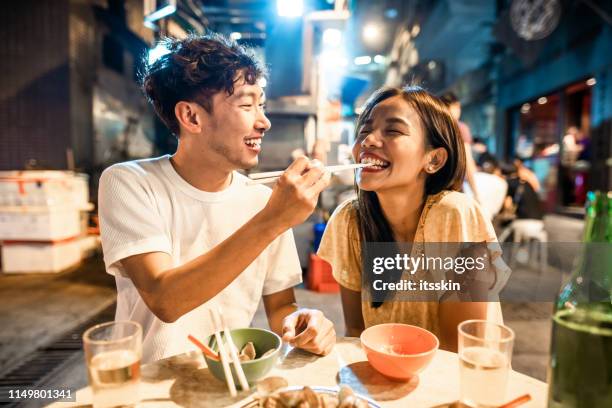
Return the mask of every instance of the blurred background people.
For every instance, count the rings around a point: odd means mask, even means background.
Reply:
[[[472,195],[477,202],[480,202],[480,195],[475,178],[475,174],[477,170],[476,164],[472,155],[471,147],[473,140],[469,127],[464,122],[460,121],[461,113],[461,104],[455,94],[451,92],[448,92],[441,96],[442,100],[448,107],[459,128],[460,135],[465,146],[466,162],[466,174],[465,178],[471,190]]]

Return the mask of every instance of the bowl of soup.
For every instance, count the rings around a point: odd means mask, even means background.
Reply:
[[[419,373],[425,369],[431,361],[439,347],[439,340],[434,334],[425,329],[415,326],[397,323],[390,323],[372,326],[363,331],[360,337],[362,347],[370,364],[374,369],[387,377],[398,380],[406,380]]]
[[[281,349],[282,343],[281,338],[275,333],[266,329],[254,328],[239,328],[230,331],[232,339],[239,353],[242,368],[249,384],[253,384],[267,375],[276,364]],[[204,353],[207,366],[215,378],[225,382],[225,374],[221,361],[211,358]],[[207,338],[206,343],[211,349],[218,353],[218,347],[214,334]],[[239,381],[233,364],[229,364],[231,369],[235,384],[239,386]],[[229,345],[225,342],[225,349],[229,352]],[[225,339],[222,335],[223,342]]]

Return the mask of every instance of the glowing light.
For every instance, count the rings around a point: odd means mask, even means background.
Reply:
[[[591,86],[593,86],[597,83],[595,78],[590,78],[586,81],[586,85]]]
[[[429,70],[433,70],[435,69],[437,65],[435,61],[429,61],[427,65],[427,66]]]
[[[153,49],[149,50],[147,59],[150,66],[152,64],[164,55],[168,54],[170,52],[164,43],[158,43]]]
[[[263,77],[258,80],[258,84],[261,88],[265,88],[267,86],[267,82],[266,78],[263,78]]]
[[[526,103],[522,105],[520,111],[524,114],[528,113],[530,111],[531,107],[529,103]]]
[[[394,19],[398,16],[398,12],[397,9],[393,8],[391,8],[386,10],[385,9],[384,16],[390,19]]]
[[[540,97],[539,99],[538,97],[537,103],[541,105],[546,104],[548,101],[549,100],[545,97]]]
[[[386,58],[384,56],[380,55],[376,55],[373,59],[374,62],[378,64],[384,64],[386,60]]]
[[[340,46],[342,42],[342,33],[339,29],[329,28],[324,30],[322,39],[324,46],[332,48],[336,48]]]
[[[320,59],[325,66],[331,68],[336,68],[340,67],[343,68],[348,66],[348,59],[341,53],[333,51],[327,51],[321,52]]]
[[[369,56],[359,56],[354,59],[354,64],[357,65],[366,65],[371,63],[372,61],[371,57]]]
[[[372,42],[372,41],[377,41],[381,34],[381,30],[379,26],[375,24],[371,23],[369,23],[364,27],[363,32],[363,36],[364,40]]]
[[[144,17],[145,23],[151,24],[156,21],[163,18],[168,16],[176,12],[176,1],[169,0],[165,6],[161,7],[149,14]]]
[[[278,16],[282,17],[286,17],[290,18],[299,17],[303,15],[304,9],[303,0],[277,0],[277,12]]]
[[[242,34],[238,32],[233,32],[230,34],[230,38],[235,41],[240,40],[242,38]]]

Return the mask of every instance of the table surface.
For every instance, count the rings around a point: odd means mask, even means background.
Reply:
[[[297,349],[285,348],[277,365],[268,376],[282,376],[292,385],[302,385],[336,387],[340,383],[349,385],[357,392],[372,398],[382,407],[420,407],[427,408],[457,400],[459,396],[459,368],[457,354],[439,350],[428,367],[418,376],[407,382],[392,382],[373,370],[367,361],[358,338],[339,338],[333,352],[322,358]],[[231,398],[225,384],[212,376],[200,352],[189,352],[142,366],[141,394],[143,407],[240,407],[250,400],[251,392],[240,392],[236,398]],[[520,407],[546,407],[547,385],[540,381],[519,373],[512,371],[509,377],[507,401],[529,392],[533,400]],[[76,403],[55,403],[52,407],[82,406],[91,403],[91,389],[87,387],[77,391]]]

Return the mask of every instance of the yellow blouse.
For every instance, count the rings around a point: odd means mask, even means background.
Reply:
[[[496,236],[492,225],[477,203],[463,193],[452,191],[443,191],[437,194],[428,196],[415,235],[414,243],[469,242],[497,242]],[[362,281],[361,243],[359,234],[358,217],[356,209],[357,200],[349,200],[339,206],[332,215],[327,225],[317,254],[331,264],[334,278],[345,288],[355,291],[361,291]],[[437,301],[426,302],[412,301],[408,302],[396,301],[384,302],[379,308],[372,308],[370,301],[362,301],[362,314],[366,328],[377,324],[393,322],[415,325],[427,329],[439,337],[439,305]]]

